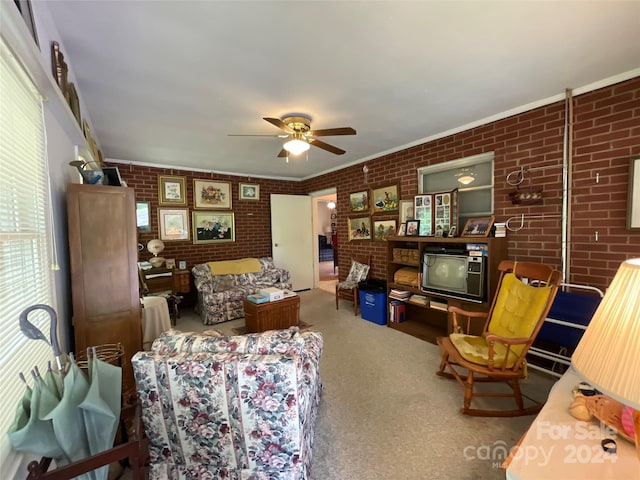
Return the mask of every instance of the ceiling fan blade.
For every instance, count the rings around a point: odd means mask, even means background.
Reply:
[[[232,136],[236,137],[243,136],[262,137],[270,137],[275,138],[280,137],[280,135],[276,135],[256,134],[227,134],[227,136]]]
[[[356,135],[356,130],[350,127],[343,127],[341,128],[334,128],[317,130],[313,130],[307,133],[314,136],[322,136],[345,135]]]
[[[345,153],[345,150],[340,149],[336,147],[316,139],[310,139],[309,142],[312,145],[322,149],[328,151],[337,155],[341,155]]]
[[[282,120],[277,118],[263,117],[263,119],[275,126],[289,133],[294,133],[292,129],[287,126]]]
[[[283,158],[288,156],[288,152],[284,149],[282,149],[276,157]]]

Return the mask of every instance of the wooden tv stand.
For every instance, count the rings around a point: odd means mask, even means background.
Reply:
[[[435,344],[437,337],[447,335],[452,332],[450,319],[446,307],[450,305],[473,311],[488,311],[497,286],[499,276],[498,267],[500,261],[506,259],[507,253],[507,247],[506,238],[484,237],[418,237],[397,236],[388,238],[387,245],[387,296],[392,289],[406,290],[412,293],[429,297],[441,304],[441,308],[433,308],[429,305],[421,305],[405,301],[405,321],[398,323],[387,321],[387,326],[404,332]],[[486,294],[483,302],[475,302],[462,300],[444,295],[421,292],[421,289],[394,282],[394,274],[399,269],[406,266],[415,267],[421,272],[423,255],[426,247],[465,248],[467,244],[477,244],[486,245],[487,254],[486,259]],[[394,257],[394,249],[403,249],[410,252],[402,258]],[[477,332],[472,329],[471,333],[479,333],[483,325],[479,324]]]

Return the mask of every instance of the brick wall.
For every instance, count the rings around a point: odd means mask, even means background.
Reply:
[[[495,178],[494,209],[496,221],[504,221],[513,216],[544,215],[548,218],[527,220],[519,232],[508,232],[508,256],[517,260],[541,261],[560,268],[562,263],[562,237],[561,233],[563,140],[565,119],[565,100],[366,162],[369,170],[366,184],[361,164],[305,181],[302,190],[309,192],[335,187],[337,191],[337,212],[349,212],[348,193],[398,182],[400,199],[410,199],[418,193],[416,168],[491,151],[495,152]],[[574,97],[573,102],[573,162],[571,192],[570,276],[566,281],[605,288],[609,285],[620,263],[628,258],[640,256],[640,232],[626,230],[627,194],[630,156],[640,154],[640,77]],[[386,250],[384,242],[347,242],[347,217],[339,213],[338,224],[341,279],[347,274],[351,254],[358,252],[371,253],[373,261],[373,277],[385,277]],[[526,173],[521,187],[542,187],[544,200],[542,205],[513,206],[507,194],[515,188],[507,183],[506,176],[521,166],[545,168]]]
[[[232,243],[206,244],[193,244],[192,240],[186,241],[166,241],[162,257],[186,261],[189,269],[195,264],[209,261],[248,257],[271,256],[270,201],[270,194],[301,194],[301,182],[295,182],[211,174],[193,171],[118,164],[107,165],[118,167],[122,178],[128,186],[134,188],[137,201],[149,201],[151,208],[151,233],[139,233],[138,241],[146,247],[139,255],[140,260],[147,260],[151,255],[146,249],[147,241],[158,237],[158,175],[182,176],[186,177],[187,201],[190,223],[194,205],[193,194],[194,179],[215,180],[232,182],[232,209],[235,218],[236,240]],[[259,201],[239,200],[238,189],[240,183],[253,183],[260,184]],[[194,235],[191,228],[191,240]]]
[[[372,255],[372,277],[383,278],[386,274],[386,246],[384,242],[368,241],[347,242],[347,216],[340,213],[349,211],[349,193],[397,182],[401,199],[410,199],[418,193],[417,168],[491,151],[495,152],[495,178],[494,209],[496,221],[505,221],[513,216],[544,215],[548,218],[526,220],[521,230],[508,233],[508,257],[522,261],[540,261],[560,268],[562,263],[562,237],[561,233],[563,140],[565,120],[565,100],[366,162],[368,170],[366,181],[361,164],[301,182],[293,182],[218,175],[214,179],[232,182],[232,203],[236,225],[236,242],[212,245],[194,245],[191,241],[167,242],[164,257],[188,261],[188,266],[205,261],[254,256],[265,256],[271,254],[269,194],[273,193],[286,194],[303,194],[335,187],[337,194],[340,276],[346,277],[352,253],[368,253]],[[622,260],[640,255],[640,231],[626,231],[627,193],[630,156],[640,154],[640,77],[574,97],[573,102],[573,162],[571,192],[570,276],[568,282],[607,288]],[[188,207],[193,207],[193,179],[207,179],[212,177],[204,173],[117,164],[123,178],[136,192],[137,200],[151,201],[152,210],[152,233],[139,235],[141,244],[157,237],[158,175],[181,175],[187,178]],[[526,173],[521,187],[542,187],[544,200],[542,205],[513,206],[508,195],[515,188],[507,183],[506,176],[521,167],[545,167]],[[259,202],[238,200],[239,182],[260,183],[260,198]],[[140,256],[145,260],[149,255],[145,249]],[[395,218],[387,215],[375,219]]]

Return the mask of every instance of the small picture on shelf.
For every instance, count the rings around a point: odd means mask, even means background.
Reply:
[[[483,217],[481,218],[472,218],[467,221],[461,235],[463,237],[487,237],[489,234],[494,221],[494,217]]]
[[[418,220],[410,220],[406,222],[406,236],[419,236],[420,221]]]

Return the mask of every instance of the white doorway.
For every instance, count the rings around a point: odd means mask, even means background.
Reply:
[[[314,287],[333,293],[338,279],[337,256],[332,240],[337,223],[337,210],[335,207],[337,196],[335,188],[314,192],[310,194],[313,200],[313,224],[314,252],[314,264],[315,268],[314,283]]]

